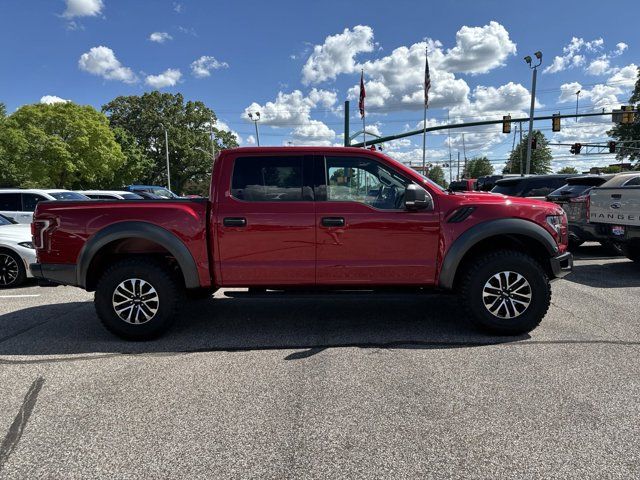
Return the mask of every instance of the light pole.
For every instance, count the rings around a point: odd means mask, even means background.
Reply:
[[[526,162],[526,174],[530,174],[531,161],[532,139],[533,122],[535,102],[535,96],[537,72],[537,67],[541,65],[542,61],[542,52],[538,51],[534,54],[538,61],[537,65],[533,65],[531,56],[524,57],[525,61],[533,71],[532,74],[532,84],[531,99],[529,120],[528,139]]]
[[[578,90],[576,93],[576,123],[578,120],[578,110],[579,100],[579,96],[581,92],[581,90]]]
[[[167,178],[167,187],[171,192],[171,187],[170,166],[169,154],[168,141],[168,133],[167,129],[162,122],[160,124],[164,131],[165,135],[165,144],[166,156]]]
[[[260,146],[259,132],[258,129],[258,122],[260,119],[260,112],[259,111],[254,113],[256,114],[250,113],[248,115],[252,122],[253,121],[255,126],[256,136],[257,146]]]

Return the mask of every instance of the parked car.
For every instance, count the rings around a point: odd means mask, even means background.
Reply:
[[[32,244],[31,229],[30,225],[20,224],[0,214],[0,289],[12,288],[17,287],[24,283],[27,278],[32,276],[28,265],[36,261],[36,255]]]
[[[503,175],[487,175],[478,177],[477,182],[477,190],[480,191],[487,191],[487,192],[491,191],[494,186],[496,181],[506,177]]]
[[[52,200],[66,201],[75,200],[87,200],[88,197],[72,191],[57,189],[0,189],[0,214],[11,218],[20,223],[31,223],[36,205],[41,201]]]
[[[477,179],[461,179],[463,180],[452,181],[449,185],[449,190],[454,191],[473,191],[477,190]]]
[[[509,335],[526,333],[539,325],[550,304],[550,279],[562,277],[572,270],[572,254],[567,250],[568,232],[566,216],[562,208],[551,203],[476,192],[449,192],[406,166],[377,151],[340,147],[257,147],[222,150],[213,167],[210,198],[157,202],[151,210],[145,202],[102,202],[74,202],[65,207],[44,202],[37,207],[33,229],[39,262],[30,266],[38,278],[95,291],[95,305],[99,318],[109,331],[128,339],[146,339],[159,335],[169,327],[181,304],[182,292],[199,293],[218,288],[243,287],[258,289],[376,290],[382,288],[434,289],[458,292],[465,301],[470,321],[490,332]]]
[[[547,197],[547,201],[555,203],[561,206],[567,214],[569,225],[569,244],[570,248],[576,248],[586,241],[596,241],[598,240],[593,233],[588,221],[587,214],[587,208],[588,194],[591,189],[601,185],[615,176],[613,175],[584,175],[582,176],[568,178],[565,185],[550,193]],[[605,247],[610,245],[605,242]]]
[[[491,191],[493,193],[499,193],[510,196],[531,198],[535,199],[544,200],[548,194],[565,184],[567,178],[571,177],[576,175],[555,174],[557,175],[541,175],[521,176],[501,179],[497,181],[494,187]]]
[[[127,191],[119,191],[97,190],[86,190],[84,191],[77,191],[77,192],[95,200],[139,200],[143,198],[143,197],[135,193]]]
[[[164,198],[152,193],[144,191],[138,191],[135,193],[143,199],[150,200],[164,200],[167,198]]]
[[[618,174],[597,188],[593,188],[589,194],[588,211],[589,222],[594,226],[595,234],[605,241],[614,242],[621,246],[623,254],[635,262],[640,262],[640,172]]]
[[[142,192],[149,193],[154,195],[160,199],[177,199],[182,198],[166,188],[158,186],[138,185],[130,185],[126,187],[125,186],[125,190],[135,193],[139,194]]]

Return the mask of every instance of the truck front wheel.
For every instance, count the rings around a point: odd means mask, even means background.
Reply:
[[[549,307],[551,300],[551,291],[548,276],[535,259],[525,254],[515,251],[504,250],[489,253],[477,258],[464,275],[461,286],[461,292],[472,321],[478,327],[493,334],[504,335],[517,335],[524,334],[532,330],[541,322]]]
[[[122,338],[130,340],[146,340],[154,338],[162,334],[171,326],[181,290],[172,272],[161,263],[148,258],[130,258],[115,263],[104,273],[97,285],[94,302],[98,317],[107,330]]]

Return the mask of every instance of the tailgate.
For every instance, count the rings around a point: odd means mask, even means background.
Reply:
[[[589,219],[591,223],[601,223],[615,225],[640,226],[640,187],[626,187],[624,188],[596,188],[591,191],[590,196],[590,212]]]

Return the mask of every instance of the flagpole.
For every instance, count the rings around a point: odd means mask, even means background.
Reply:
[[[364,98],[363,101],[362,117],[363,133],[363,148],[367,149],[366,148],[366,133],[365,120],[366,114],[364,108]],[[362,68],[361,73],[361,82],[363,86],[364,84],[364,72]]]
[[[425,103],[424,107],[423,128],[423,146],[422,165],[423,175],[427,176],[426,175],[426,122],[427,108]]]
[[[424,91],[424,97],[423,120],[423,144],[422,167],[422,171],[423,175],[427,176],[426,167],[426,131],[427,127],[426,122],[427,113],[428,95],[428,91],[430,87],[430,83],[428,63],[428,46],[425,45],[425,68]]]

